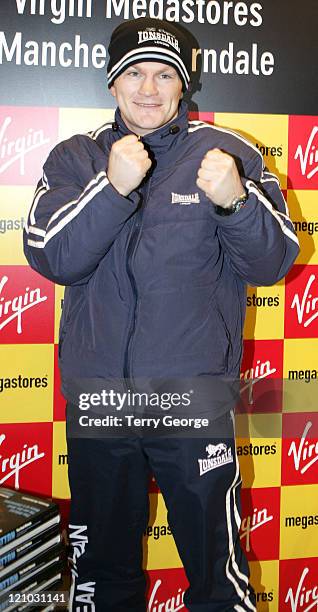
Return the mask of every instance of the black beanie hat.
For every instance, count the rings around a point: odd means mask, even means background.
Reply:
[[[123,22],[113,31],[108,49],[109,55],[109,62],[107,68],[108,88],[112,86],[115,79],[130,66],[142,62],[158,62],[166,64],[175,68],[181,78],[184,92],[188,87],[190,81],[191,63],[191,55],[192,51],[190,41],[184,28],[166,21],[146,17]]]

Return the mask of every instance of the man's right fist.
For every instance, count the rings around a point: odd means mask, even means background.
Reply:
[[[152,164],[147,152],[144,147],[143,143],[139,141],[136,135],[132,134],[126,136],[115,142],[112,146],[109,158],[107,175],[110,182],[113,186],[121,195],[126,196],[139,186]]]

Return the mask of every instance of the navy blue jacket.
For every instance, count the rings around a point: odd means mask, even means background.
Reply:
[[[63,377],[182,377],[208,374],[238,376],[242,349],[242,331],[245,313],[246,285],[272,285],[286,274],[298,253],[298,242],[276,177],[265,170],[260,152],[242,137],[228,130],[195,121],[187,122],[187,106],[183,102],[177,119],[143,138],[155,158],[148,181],[127,197],[121,196],[107,180],[107,162],[112,143],[129,133],[117,109],[115,125],[110,123],[87,135],[77,135],[57,145],[44,165],[44,176],[38,185],[24,234],[25,253],[31,267],[52,281],[66,286],[60,333],[60,363]],[[216,146],[235,157],[244,184],[249,194],[246,206],[232,216],[219,216],[212,203],[196,185],[197,173],[206,152]]]

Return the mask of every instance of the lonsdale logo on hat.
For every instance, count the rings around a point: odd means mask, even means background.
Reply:
[[[160,43],[160,45],[172,46],[176,50],[180,53],[180,49],[179,42],[175,36],[162,29],[157,30],[154,28],[148,28],[138,32],[138,44],[140,44],[151,41],[155,43]]]

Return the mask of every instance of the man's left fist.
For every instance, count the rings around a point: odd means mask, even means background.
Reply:
[[[202,161],[198,174],[196,183],[198,187],[204,191],[206,195],[214,204],[223,208],[227,208],[231,206],[233,199],[240,196],[244,193],[244,188],[241,181],[234,158],[216,148],[208,151]]]

